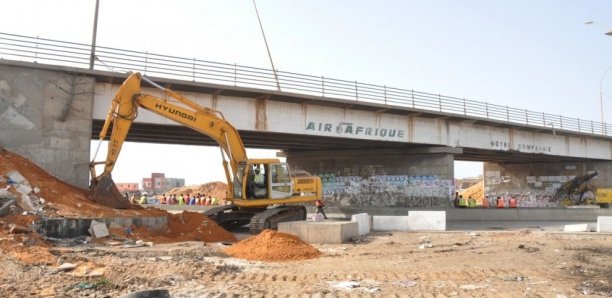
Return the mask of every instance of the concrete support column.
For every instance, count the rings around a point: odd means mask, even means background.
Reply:
[[[88,168],[92,122],[93,97],[95,85],[94,79],[58,71],[0,65],[0,146],[31,160],[51,174],[64,181],[80,187],[87,187],[89,180]]]
[[[433,147],[414,149],[354,150],[344,150],[305,152],[285,152],[288,163],[292,166],[292,171],[303,170],[322,178],[325,199],[327,206],[397,207],[442,207],[449,206],[454,190],[454,154],[460,153],[460,149],[443,147]]]

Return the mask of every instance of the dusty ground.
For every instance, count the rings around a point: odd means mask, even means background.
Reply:
[[[612,296],[612,235],[598,234],[567,234],[536,231],[495,232],[471,233],[461,232],[433,233],[411,233],[407,232],[375,233],[351,243],[334,245],[313,245],[323,253],[321,257],[301,261],[279,262],[248,261],[229,257],[220,251],[228,246],[220,243],[186,242],[131,248],[101,244],[76,244],[65,241],[48,248],[55,261],[50,264],[27,264],[6,253],[0,257],[0,297],[48,296],[53,297],[117,297],[132,291],[156,288],[167,288],[173,297],[234,297],[239,296],[262,297],[278,296],[373,297],[471,297],[475,296],[496,297],[539,297]],[[71,271],[57,271],[57,265],[68,262],[80,266]],[[86,277],[87,272],[94,272],[97,277]]]
[[[200,214],[192,213],[170,215],[160,210],[135,208],[119,211],[93,203],[90,192],[64,183],[25,159],[0,148],[0,198],[15,198],[18,206],[12,206],[0,220],[0,297],[119,297],[129,292],[157,288],[167,288],[173,297],[292,297],[296,296],[333,297],[475,297],[533,297],[612,296],[612,234],[566,234],[542,231],[536,226],[535,231],[416,233],[401,232],[372,234],[350,243],[339,245],[313,245],[320,253],[304,251],[315,258],[281,262],[248,261],[231,257],[222,252],[238,240],[249,236],[244,234],[232,235]],[[29,230],[30,223],[40,217],[146,216],[168,216],[169,227],[167,231],[155,232],[136,227],[127,235],[123,227],[110,229],[114,239],[101,238],[84,243],[85,237],[53,242]],[[262,242],[267,245],[295,244],[283,237],[278,241]],[[137,240],[152,242],[152,246],[139,246]],[[62,271],[57,267],[72,264],[74,268]],[[286,254],[288,250],[269,249]],[[267,249],[254,255],[263,256]]]

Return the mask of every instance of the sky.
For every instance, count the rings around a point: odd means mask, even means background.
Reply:
[[[612,71],[603,76],[612,63],[612,37],[604,34],[612,29],[612,1],[522,0],[509,1],[457,0],[404,1],[320,0],[286,1],[256,0],[275,67],[280,70],[421,91],[601,122],[601,101],[606,122],[612,122]],[[102,46],[265,68],[270,68],[270,62],[258,23],[252,0],[217,1],[100,0],[97,35],[97,44]],[[95,0],[3,0],[0,32],[89,44],[92,40]],[[223,179],[219,148],[127,143],[112,174],[116,182],[139,182],[153,172],[165,172],[167,177],[186,178],[187,185]],[[475,176],[482,172],[482,163],[456,163],[456,178]],[[270,157],[274,150],[247,150],[250,157]],[[155,156],[161,155],[176,158],[163,165]]]

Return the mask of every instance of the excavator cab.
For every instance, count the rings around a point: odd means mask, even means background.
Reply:
[[[246,200],[271,199],[285,199],[291,197],[293,193],[293,187],[289,167],[287,163],[279,162],[258,161],[254,160],[247,163],[240,163],[237,169],[237,173],[233,184],[234,198]]]

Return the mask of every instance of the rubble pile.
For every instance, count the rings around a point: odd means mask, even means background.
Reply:
[[[309,259],[318,257],[322,254],[318,249],[303,241],[299,237],[292,235],[271,230],[264,230],[259,235],[243,240],[224,250],[224,252],[234,257],[250,260],[267,261],[288,261]]]
[[[155,208],[142,209],[139,205],[126,210],[119,210],[97,204],[92,200],[90,191],[66,183],[51,175],[27,159],[4,149],[0,148],[0,233],[0,249],[7,248],[8,242],[28,248],[24,241],[30,246],[39,245],[41,236],[30,230],[33,223],[43,218],[98,218],[121,217],[167,217],[168,229],[161,232],[148,230],[145,226],[140,227],[132,226],[128,227],[117,225],[108,227],[104,224],[95,228],[94,224],[90,230],[90,234],[95,238],[131,241],[139,240],[160,243],[187,241],[203,241],[207,242],[228,241],[236,241],[235,237],[204,215],[197,213],[185,212],[181,214],[171,214]],[[33,236],[14,236],[16,230],[21,234]],[[36,241],[28,240],[35,237]],[[1,235],[11,235],[5,238]]]
[[[128,210],[118,210],[105,206],[97,204],[92,200],[89,190],[82,189],[64,182],[53,176],[29,160],[6,150],[0,148],[0,197],[7,199],[15,199],[15,204],[23,211],[48,217],[71,217],[75,218],[94,217],[127,216],[141,216],[145,214],[149,216],[164,216],[163,211],[145,210],[138,207]]]
[[[180,194],[195,194],[199,193],[203,195],[220,198],[225,198],[227,190],[227,184],[222,182],[211,182],[199,185],[193,185],[176,188],[172,189],[166,193],[166,195],[173,194],[179,195]]]

